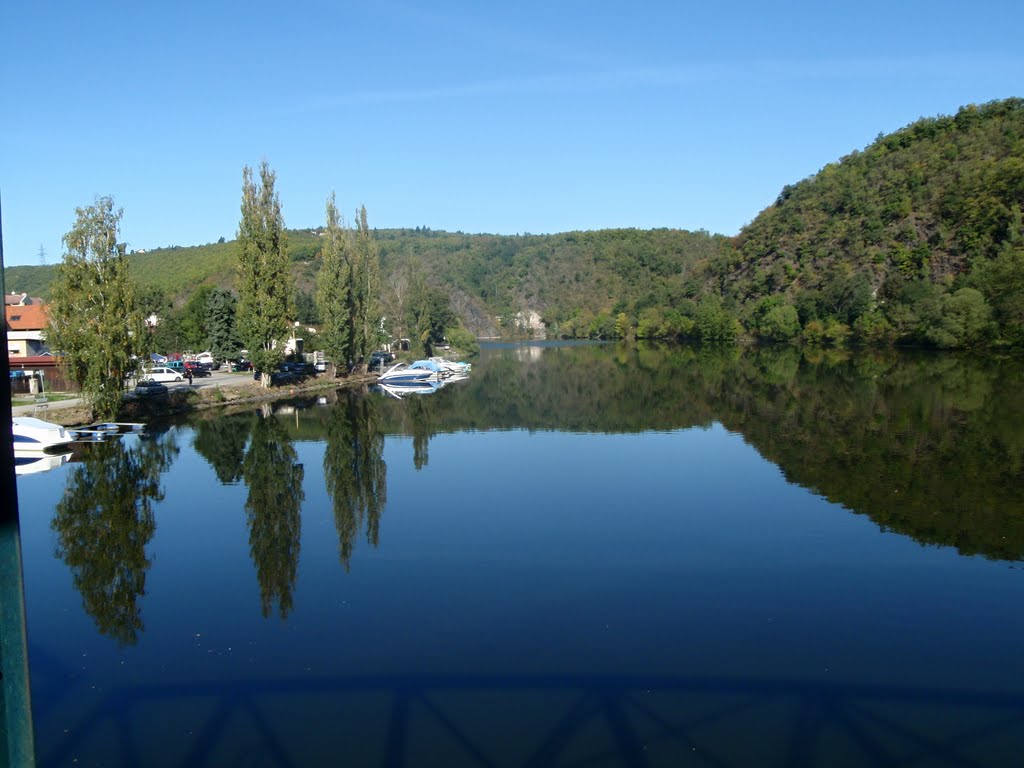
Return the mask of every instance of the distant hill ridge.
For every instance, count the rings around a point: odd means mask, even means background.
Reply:
[[[594,315],[623,316],[633,323],[650,309],[689,312],[702,296],[714,293],[749,333],[774,339],[829,331],[837,341],[849,334],[878,341],[914,341],[954,347],[994,339],[1024,344],[1024,99],[1013,98],[958,110],[957,115],[920,119],[825,167],[815,175],[782,189],[775,204],[762,212],[733,239],[701,231],[621,229],[518,236],[454,233],[417,228],[373,231],[381,252],[383,283],[415,262],[432,282],[450,291],[455,309],[462,317],[508,317],[527,309],[540,312],[548,323],[580,331]],[[140,285],[158,287],[181,302],[200,285],[234,286],[235,242],[201,246],[159,249],[131,255],[132,270]],[[289,230],[289,248],[298,289],[311,293],[319,266],[317,229]],[[7,288],[46,297],[54,267],[9,267],[5,273]]]

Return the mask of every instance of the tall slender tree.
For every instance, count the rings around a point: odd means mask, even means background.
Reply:
[[[322,263],[317,282],[316,300],[321,320],[320,343],[333,367],[333,375],[337,377],[338,365],[348,362],[351,329],[350,311],[352,300],[351,266],[352,240],[350,233],[341,223],[333,191],[326,205],[326,225],[321,253]]]
[[[353,251],[351,275],[352,288],[351,325],[352,337],[350,341],[351,359],[365,372],[369,355],[377,346],[381,333],[380,275],[379,250],[368,227],[365,205],[357,213],[357,226]]]
[[[270,373],[282,359],[284,342],[287,338],[290,307],[293,290],[286,248],[286,234],[278,196],[274,189],[276,176],[264,159],[259,168],[260,180],[258,184],[253,180],[252,170],[247,165],[243,171],[241,217],[237,237],[238,245],[239,299],[236,318],[240,338],[248,350],[254,366],[265,373],[261,378],[264,387],[270,387]]]
[[[123,210],[115,209],[112,197],[96,197],[93,205],[76,209],[77,219],[71,230],[62,237],[66,251],[57,271],[49,311],[48,346],[60,354],[69,374],[81,389],[84,397],[98,418],[114,418],[120,407],[125,378],[137,368],[137,357],[145,348],[144,323],[135,298],[135,290],[130,278],[125,245],[117,242]]]

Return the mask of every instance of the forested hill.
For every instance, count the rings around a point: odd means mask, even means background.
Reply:
[[[455,292],[457,311],[460,297],[504,318],[527,309],[539,312],[547,322],[567,335],[588,335],[590,328],[599,326],[622,311],[633,317],[645,306],[672,306],[686,296],[693,296],[699,287],[694,278],[699,266],[712,258],[729,243],[726,238],[701,232],[664,229],[650,230],[619,229],[544,235],[505,236],[456,234],[426,231],[382,231],[374,234],[381,248],[384,275],[423,268],[431,281]]]
[[[574,337],[628,335],[729,341],[739,332],[769,340],[841,345],[849,341],[967,347],[997,344],[1024,346],[1024,98],[961,108],[956,115],[919,120],[826,167],[812,177],[782,189],[777,201],[733,239],[701,231],[620,229],[543,235],[503,236],[406,229],[372,231],[381,253],[384,311],[391,319],[404,316],[402,293],[411,284],[433,286],[472,333],[492,334],[499,317],[508,329],[517,313],[537,312],[554,335]],[[235,242],[162,249],[130,256],[133,276],[144,288],[154,288],[180,305],[201,286],[234,287]],[[319,230],[290,230],[288,245],[304,320],[315,323],[312,294],[319,268]],[[53,267],[12,267],[5,272],[7,289],[47,297]]]
[[[415,272],[450,295],[455,310],[473,331],[481,332],[492,317],[508,318],[523,310],[535,310],[547,320],[571,328],[573,319],[582,324],[585,333],[596,318],[655,304],[668,306],[698,289],[693,277],[697,265],[706,261],[728,244],[726,238],[701,232],[662,229],[645,231],[629,229],[514,236],[453,233],[424,229],[373,230],[380,251],[386,306],[401,278]],[[164,248],[130,255],[132,275],[142,287],[157,288],[180,304],[202,285],[233,288],[235,279],[236,244],[232,241],[201,246]],[[311,295],[319,268],[319,230],[289,230],[288,249],[299,292]],[[47,298],[54,267],[9,267],[5,273],[7,289]]]
[[[740,233],[728,265],[721,259],[706,280],[745,310],[745,325],[756,328],[767,307],[776,304],[780,295],[797,309],[802,328],[814,321],[839,323],[863,335],[932,342],[941,346],[959,346],[974,339],[954,338],[957,334],[998,333],[1020,344],[1024,306],[1024,227],[1024,99],[1010,99],[962,109],[954,116],[923,119],[829,165],[814,176],[783,189],[775,202]],[[979,327],[966,329],[947,305],[965,287],[981,293],[961,292],[954,303],[962,315],[975,314]],[[984,317],[998,321],[998,330],[981,322]]]

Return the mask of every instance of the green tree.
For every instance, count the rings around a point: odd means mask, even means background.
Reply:
[[[346,368],[350,352],[349,343],[352,329],[351,314],[351,272],[350,255],[352,247],[350,232],[341,225],[333,191],[326,204],[326,226],[323,234],[322,263],[317,281],[316,300],[321,320],[321,329],[318,340],[332,366],[336,377],[339,364]]]
[[[940,300],[940,316],[926,331],[926,338],[937,346],[945,348],[977,346],[986,343],[994,336],[996,327],[992,319],[992,311],[981,292],[973,288],[963,288],[950,295],[943,295]]]
[[[136,302],[139,311],[144,320],[146,332],[142,349],[144,353],[158,352],[159,348],[156,343],[156,333],[160,324],[164,322],[172,312],[172,303],[163,289],[155,286],[141,286],[136,288]],[[154,326],[150,324],[151,317],[155,322]]]
[[[721,299],[715,294],[706,294],[701,300],[698,306],[695,320],[697,333],[703,343],[732,343],[735,339],[736,320],[722,305]]]
[[[1008,242],[1001,248],[999,255],[990,261],[980,263],[974,270],[974,278],[991,305],[1000,324],[1001,335],[1004,340],[1015,345],[1024,344],[1024,246],[1018,243]]]
[[[758,328],[760,335],[767,339],[777,341],[788,341],[796,337],[801,331],[798,313],[795,307],[787,304],[781,304],[768,309],[760,320]]]
[[[217,289],[209,284],[199,287],[190,297],[181,311],[179,330],[179,340],[182,347],[174,350],[178,352],[185,351],[197,352],[205,350],[208,346],[209,330],[209,299]]]
[[[322,321],[319,310],[313,295],[306,291],[300,289],[296,292],[295,301],[295,320],[308,325],[320,325]]]
[[[364,372],[370,354],[379,344],[381,333],[380,275],[379,252],[368,227],[366,209],[363,205],[357,213],[357,226],[351,256],[351,275],[350,294],[352,298],[349,347],[351,360]]]
[[[260,181],[258,185],[253,179],[252,171],[247,165],[243,171],[241,216],[237,238],[238,248],[239,299],[237,313],[239,335],[257,369],[269,374],[282,359],[283,344],[287,337],[291,298],[293,293],[286,246],[286,234],[278,196],[274,189],[276,177],[264,160],[259,167]],[[264,387],[270,387],[270,375],[265,375],[260,378]]]
[[[230,291],[222,289],[215,289],[209,295],[207,301],[207,317],[206,324],[207,334],[206,345],[216,360],[224,360],[236,357],[241,347],[236,328],[236,300]]]
[[[623,312],[620,312],[616,317],[614,325],[614,333],[615,337],[620,339],[628,337],[632,330],[632,326],[627,315]]]
[[[164,354],[175,351],[181,348],[181,340],[183,336],[181,325],[182,311],[173,309],[160,317],[157,325],[152,329],[149,342],[150,351]]]
[[[428,283],[425,276],[420,262],[416,260],[410,263],[408,280],[407,319],[405,324],[410,330],[411,338],[418,342],[420,348],[426,356],[432,354],[433,347],[444,339],[447,328],[454,325],[457,318],[451,309],[448,294]]]
[[[147,343],[142,315],[138,307],[125,253],[125,245],[117,242],[122,209],[115,210],[112,197],[97,197],[91,206],[76,209],[76,223],[63,239],[67,252],[58,268],[49,309],[49,325],[47,341],[51,349],[59,353],[70,376],[77,383],[96,416],[105,419],[114,418],[120,408],[125,377],[137,368],[137,356],[144,354]]]

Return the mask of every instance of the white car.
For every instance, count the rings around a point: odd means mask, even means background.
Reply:
[[[154,381],[159,383],[174,382],[179,382],[183,380],[183,372],[168,368],[160,367],[144,370],[139,380],[144,380]]]

